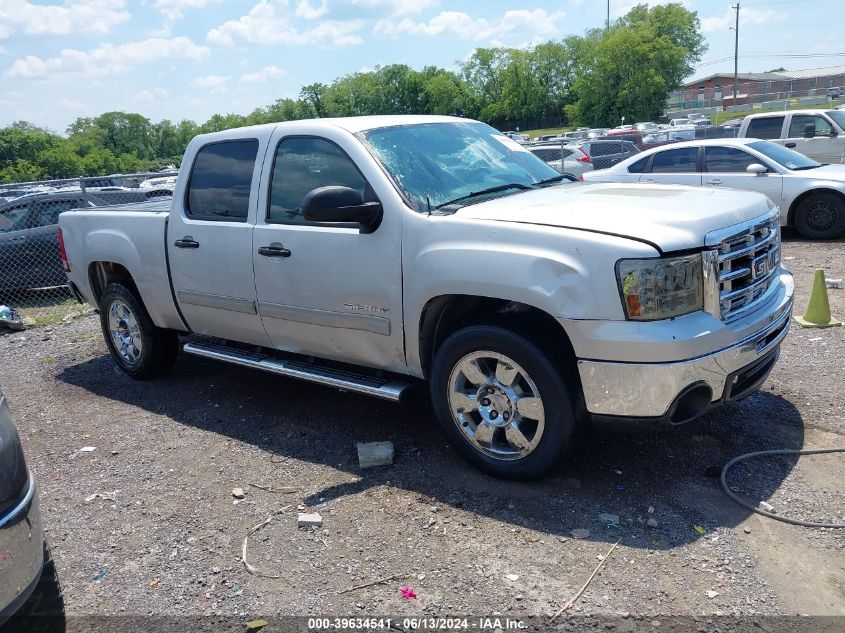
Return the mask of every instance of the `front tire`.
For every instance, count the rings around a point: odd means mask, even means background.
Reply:
[[[433,404],[438,420],[452,443],[471,464],[497,477],[522,480],[536,479],[546,474],[559,463],[563,454],[571,444],[576,424],[573,389],[567,383],[560,368],[531,341],[507,329],[491,326],[472,326],[459,331],[448,338],[436,353],[432,369],[430,386]]]
[[[795,225],[799,233],[807,239],[820,240],[832,239],[837,237],[845,231],[845,205],[841,198],[833,194],[819,193],[808,197],[799,204],[795,214]]]
[[[120,283],[113,283],[108,285],[100,301],[100,317],[103,334],[111,355],[118,366],[131,377],[137,379],[146,379],[159,377],[167,373],[175,363],[178,352],[178,335],[173,331],[156,327],[143,305],[130,289]]]

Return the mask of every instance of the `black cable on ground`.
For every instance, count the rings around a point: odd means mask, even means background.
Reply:
[[[757,513],[776,520],[799,526],[808,527],[837,528],[845,528],[845,523],[820,523],[796,520],[769,512],[751,504],[742,499],[729,488],[726,481],[726,475],[730,468],[737,463],[755,457],[775,455],[808,455],[845,452],[845,448],[834,448],[832,449],[798,450],[787,449],[767,450],[748,453],[734,458],[723,467],[720,479],[724,491],[729,497],[742,506]]]

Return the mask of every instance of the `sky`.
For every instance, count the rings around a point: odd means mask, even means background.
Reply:
[[[454,69],[478,47],[503,46],[523,47],[602,26],[606,20],[607,0],[448,0],[0,0],[0,126],[23,119],[62,133],[75,118],[115,110],[139,112],[155,121],[191,119],[201,123],[214,113],[245,113],[284,97],[297,97],[303,84],[329,81],[349,73],[367,71],[381,64],[404,63],[416,68],[433,65]],[[740,11],[740,72],[760,72],[781,66],[796,69],[845,64],[845,45],[842,41],[843,0],[745,0]],[[684,6],[698,12],[709,48],[694,76],[733,70],[734,14],[729,2],[713,0],[683,0]],[[611,19],[624,14],[636,1],[610,0]]]

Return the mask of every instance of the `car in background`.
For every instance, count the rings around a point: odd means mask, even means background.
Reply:
[[[816,109],[803,109],[783,112],[771,112],[747,115],[737,131],[737,137],[769,140],[799,152],[820,162],[829,163],[845,163],[845,112],[840,110]]]
[[[0,628],[16,612],[21,608],[38,584],[45,564],[45,547],[36,481],[26,464],[23,449],[18,432],[12,420],[5,396],[0,390]]]
[[[744,117],[737,118],[731,119],[722,123],[722,127],[727,128],[739,128],[741,125]]]
[[[558,144],[536,145],[528,147],[529,151],[562,174],[579,179],[583,173],[594,169],[589,154],[578,144]]]
[[[629,134],[636,131],[636,130],[634,125],[621,125],[607,131],[606,136],[610,136],[624,134]]]
[[[713,139],[679,143],[649,150],[636,157],[623,161],[611,168],[586,174],[584,179],[605,182],[630,182],[691,185],[722,189],[729,188],[749,190],[765,194],[781,209],[780,222],[782,226],[794,226],[802,236],[811,239],[833,239],[845,233],[845,166],[822,164],[799,153],[772,142],[754,139]]]
[[[107,205],[109,201],[75,190],[26,195],[0,205],[0,304],[4,295],[14,291],[65,285],[65,276],[58,243],[58,217],[61,212],[73,209]]]
[[[688,118],[685,117],[681,118],[674,118],[670,120],[668,125],[673,128],[682,127],[688,127],[693,125],[692,121]]]
[[[595,170],[605,169],[614,165],[630,157],[640,153],[640,150],[635,143],[629,140],[612,138],[606,138],[582,142],[578,146],[588,157]]]
[[[834,99],[838,99],[843,93],[843,87],[830,87],[827,89],[826,96],[829,98]]]
[[[605,136],[610,131],[606,128],[593,128],[588,131],[586,138],[590,139],[599,138]]]
[[[525,142],[529,141],[529,136],[515,131],[506,131],[501,134],[515,141],[520,142]]]
[[[712,125],[711,120],[704,115],[700,113],[692,113],[688,115],[688,119],[696,126],[707,126]]]
[[[653,122],[642,122],[637,124],[633,127],[635,127],[636,131],[643,133],[649,133],[658,131],[662,128],[659,125]]]

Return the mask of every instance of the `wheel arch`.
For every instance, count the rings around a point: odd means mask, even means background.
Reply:
[[[95,302],[99,305],[101,299],[108,285],[112,283],[121,283],[131,290],[143,305],[143,300],[136,284],[129,270],[123,265],[119,263],[104,261],[94,261],[89,264],[88,271],[88,278]]]
[[[830,194],[839,198],[845,205],[845,194],[838,190],[826,187],[816,187],[803,192],[796,197],[792,202],[789,208],[787,216],[787,225],[791,227],[795,226],[795,215],[801,203],[810,197],[820,194]]]
[[[422,376],[429,379],[434,356],[438,349],[449,336],[460,329],[473,325],[494,325],[507,328],[531,340],[555,360],[580,392],[581,386],[576,364],[577,360],[569,337],[560,322],[547,312],[534,306],[512,300],[470,295],[456,294],[435,296],[426,303],[421,316],[418,338]]]

